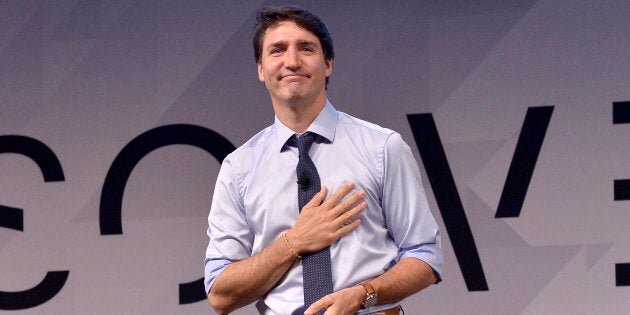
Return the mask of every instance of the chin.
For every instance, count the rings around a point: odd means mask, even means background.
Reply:
[[[284,94],[282,98],[283,98],[288,101],[291,100],[299,100],[304,98],[304,93],[301,91],[296,91],[290,90],[292,91],[288,91],[285,93]]]

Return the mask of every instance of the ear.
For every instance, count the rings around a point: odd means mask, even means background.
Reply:
[[[333,59],[329,59],[331,60],[325,60],[326,68],[326,77],[328,77],[332,74],[333,66]]]
[[[264,72],[262,68],[261,62],[258,62],[257,64],[258,76],[259,80],[264,83],[265,79],[264,78]]]

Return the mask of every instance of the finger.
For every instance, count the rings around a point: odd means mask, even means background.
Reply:
[[[321,190],[313,196],[313,197],[303,208],[320,206],[324,200],[327,194],[327,188],[326,186],[322,186]]]
[[[346,225],[350,223],[355,217],[367,208],[367,204],[365,201],[361,201],[349,210],[345,211],[336,217],[333,223],[333,224],[338,225]]]
[[[333,207],[333,212],[332,214],[336,217],[342,215],[353,208],[354,207],[361,204],[361,200],[365,197],[365,192],[363,191],[358,191],[347,198],[340,203],[334,208]]]
[[[328,200],[324,201],[324,203],[327,207],[332,208],[336,206],[348,193],[353,190],[355,186],[353,182],[347,182],[347,183],[343,185],[334,192],[332,194]]]
[[[350,220],[347,224],[341,225],[341,227],[335,232],[337,233],[337,237],[335,238],[339,239],[345,235],[351,232],[357,228],[358,228],[361,223],[361,219],[355,219],[351,221]]]
[[[327,299],[328,296],[326,296],[311,304],[308,309],[304,312],[305,315],[309,315],[316,314],[318,311],[327,307],[331,304]]]

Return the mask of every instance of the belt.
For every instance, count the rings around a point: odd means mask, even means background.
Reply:
[[[396,306],[394,307],[389,309],[378,311],[373,313],[369,313],[369,315],[399,315],[400,313],[400,306]]]

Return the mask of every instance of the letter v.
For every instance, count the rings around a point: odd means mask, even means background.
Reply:
[[[407,115],[416,143],[445,225],[466,284],[469,291],[488,291],[488,286],[474,239],[441,141],[432,114],[411,114]],[[554,106],[544,106],[542,107],[532,107],[528,109],[500,200],[497,212],[495,217],[518,217],[523,204],[524,200],[551,116]]]

